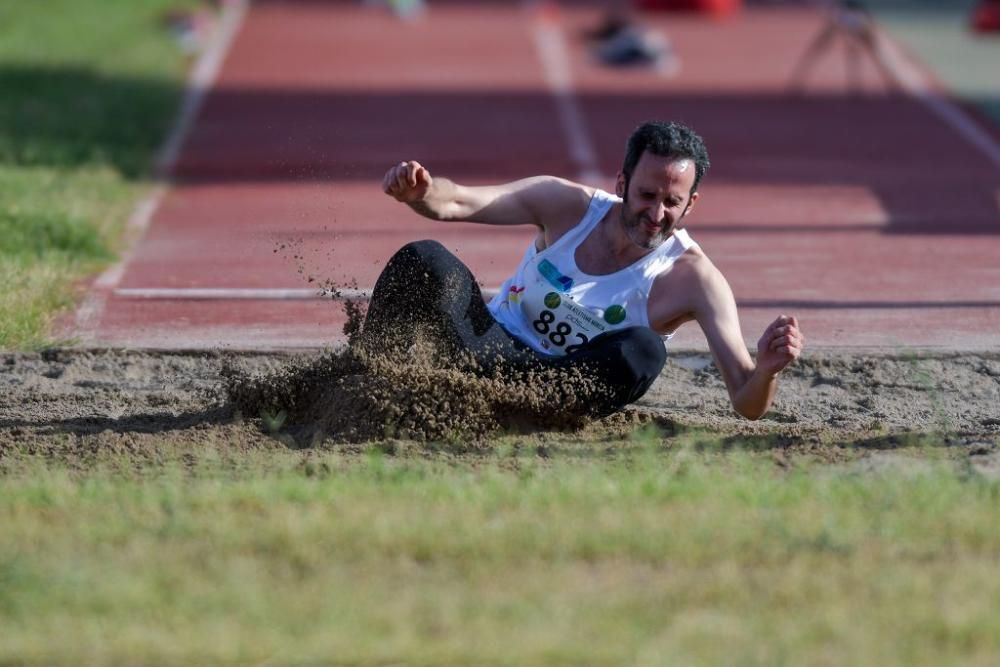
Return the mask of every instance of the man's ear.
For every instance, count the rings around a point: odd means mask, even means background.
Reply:
[[[615,193],[618,197],[624,199],[625,197],[625,176],[620,170],[617,174],[616,182]]]
[[[683,216],[687,216],[691,211],[699,198],[699,192],[693,192],[690,196],[688,204],[685,209]]]

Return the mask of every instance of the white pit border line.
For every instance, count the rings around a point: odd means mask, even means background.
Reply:
[[[569,51],[564,34],[558,23],[558,2],[554,0],[543,0],[539,3],[530,0],[526,0],[525,7],[534,14],[532,22],[532,35],[549,89],[555,100],[564,135],[571,157],[576,164],[580,180],[587,184],[595,185],[607,180],[599,168],[595,150],[574,92]]]
[[[950,98],[940,93],[921,67],[912,60],[889,34],[885,28],[879,27],[880,42],[888,59],[888,64],[899,82],[906,91],[959,134],[970,144],[985,156],[995,168],[1000,168],[1000,144]]]
[[[84,346],[93,344],[96,339],[108,298],[120,282],[139,240],[148,228],[154,215],[169,187],[169,179],[185,140],[208,92],[216,80],[222,65],[249,9],[249,0],[234,0],[223,4],[219,19],[210,43],[198,60],[188,79],[186,92],[179,112],[163,146],[156,157],[153,176],[157,183],[147,195],[139,201],[126,223],[125,234],[125,250],[120,260],[108,268],[96,279],[76,312],[71,336]]]

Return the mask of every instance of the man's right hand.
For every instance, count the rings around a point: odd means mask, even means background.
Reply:
[[[388,170],[383,180],[383,191],[400,202],[410,204],[423,200],[432,184],[433,180],[426,168],[414,160],[399,163]]]

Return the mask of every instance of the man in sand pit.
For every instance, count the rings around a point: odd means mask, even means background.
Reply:
[[[383,191],[429,219],[500,225],[533,224],[539,231],[514,273],[487,306],[469,269],[439,243],[427,240],[408,244],[391,258],[373,290],[361,343],[392,346],[396,336],[404,342],[417,326],[448,344],[446,349],[472,357],[480,373],[491,374],[501,368],[574,368],[603,387],[602,397],[587,408],[590,415],[608,415],[644,395],[666,363],[664,343],[681,324],[694,320],[702,327],[737,412],[750,419],[760,418],[771,407],[778,373],[800,355],[804,341],[795,317],[781,315],[762,333],[755,365],[744,344],[733,295],[725,278],[680,225],[699,199],[698,185],[710,165],[703,140],[686,126],[651,121],[638,127],[628,140],[624,164],[617,176],[616,195],[552,176],[539,176],[497,186],[470,187],[433,175],[417,161],[404,161],[390,168],[383,179]]]

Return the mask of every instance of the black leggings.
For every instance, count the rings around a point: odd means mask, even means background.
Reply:
[[[569,355],[556,357],[538,353],[508,333],[489,312],[474,276],[461,261],[436,241],[426,240],[407,244],[391,258],[376,283],[369,305],[361,343],[406,350],[418,331],[426,332],[445,345],[449,353],[471,355],[478,373],[490,375],[503,366],[513,370],[575,367],[605,387],[601,404],[590,406],[589,413],[600,416],[610,414],[639,399],[651,386],[665,364],[666,355],[662,339],[649,328],[640,326],[624,328],[600,335]]]

